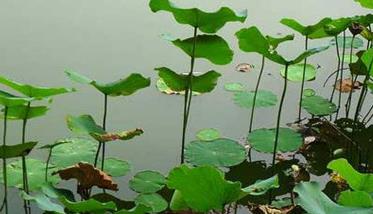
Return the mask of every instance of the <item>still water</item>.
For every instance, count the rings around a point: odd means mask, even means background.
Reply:
[[[152,86],[130,97],[109,98],[108,130],[120,130],[138,127],[145,130],[144,134],[128,143],[115,142],[108,145],[108,155],[130,161],[133,167],[132,174],[123,179],[117,180],[122,188],[118,195],[129,199],[134,195],[125,188],[125,183],[134,172],[145,169],[156,169],[165,173],[179,162],[182,122],[182,97],[162,95],[155,87],[157,75],[153,68],[160,66],[166,66],[181,72],[187,71],[189,66],[189,57],[158,36],[163,33],[170,33],[175,36],[183,38],[192,36],[192,29],[188,26],[176,24],[169,13],[152,13],[148,7],[148,0],[40,0],[26,1],[0,0],[0,74],[19,81],[48,86],[68,86],[77,88],[78,92],[55,98],[47,117],[30,121],[28,132],[28,140],[38,140],[41,144],[50,143],[59,138],[71,136],[65,122],[66,115],[92,114],[97,121],[101,121],[103,97],[90,87],[72,84],[64,75],[63,69],[71,68],[95,79],[106,81],[112,81],[136,71],[152,78]],[[253,89],[261,57],[255,54],[246,54],[239,51],[234,33],[243,27],[255,25],[267,34],[293,33],[278,21],[285,17],[296,18],[302,23],[311,24],[326,16],[335,18],[369,13],[351,0],[241,0],[217,1],[177,0],[176,4],[187,7],[196,6],[206,10],[215,10],[223,5],[239,10],[248,9],[248,20],[244,23],[230,23],[218,33],[228,41],[235,52],[234,61],[228,66],[214,66],[203,60],[197,60],[196,71],[205,71],[215,69],[223,74],[215,92],[193,98],[188,138],[192,140],[199,129],[212,127],[220,130],[223,136],[238,139],[244,137],[248,127],[249,111],[233,105],[231,93],[224,91],[223,84],[229,82],[243,82],[248,89]],[[321,64],[317,81],[307,83],[306,87],[317,88],[317,92],[322,95],[329,95],[320,85],[328,74],[336,68],[335,50],[331,49],[309,60],[312,64]],[[279,94],[282,84],[278,66],[268,62],[265,71],[274,75],[265,75],[262,86]],[[283,122],[293,122],[296,117],[298,85],[290,84]],[[257,110],[257,127],[275,127],[275,112],[273,108]],[[296,34],[296,42],[284,44],[279,50],[288,57],[296,56],[303,48],[302,37]],[[20,142],[20,123],[11,123],[8,141],[13,144]],[[244,62],[257,65],[253,73],[239,73],[234,70],[235,65]],[[11,213],[22,213],[15,191],[11,196]],[[310,42],[311,48],[327,43],[329,39]],[[41,158],[45,155],[35,150],[31,156]],[[266,158],[254,156],[254,160]]]

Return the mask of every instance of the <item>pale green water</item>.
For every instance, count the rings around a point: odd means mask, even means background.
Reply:
[[[145,129],[145,134],[133,140],[131,144],[115,143],[109,145],[108,155],[131,161],[134,172],[144,169],[156,169],[166,172],[179,162],[182,112],[182,97],[168,96],[161,94],[155,89],[156,73],[153,68],[159,66],[166,66],[182,72],[188,70],[189,58],[176,48],[158,37],[163,33],[170,33],[178,37],[188,37],[192,35],[192,29],[185,25],[178,25],[168,13],[153,14],[148,7],[148,0],[40,0],[26,1],[0,0],[0,73],[18,81],[49,86],[73,86],[80,90],[77,93],[56,97],[46,118],[36,119],[30,122],[28,139],[48,143],[60,138],[70,135],[64,121],[65,115],[91,114],[101,122],[103,97],[87,86],[73,85],[63,74],[64,68],[72,68],[95,79],[110,81],[126,76],[132,72],[139,72],[146,76],[152,77],[152,86],[130,97],[109,98],[108,130],[118,130],[139,127]],[[254,88],[257,73],[243,74],[234,71],[235,64],[246,62],[259,66],[260,57],[255,54],[245,54],[238,50],[234,33],[241,28],[256,25],[267,34],[286,33],[293,33],[278,21],[284,17],[296,18],[303,23],[311,24],[326,16],[335,18],[369,13],[351,0],[240,0],[218,1],[209,0],[201,1],[194,0],[184,1],[178,0],[178,4],[184,6],[196,6],[209,10],[214,10],[223,5],[229,6],[237,10],[248,9],[248,18],[245,24],[237,23],[229,24],[219,32],[230,44],[236,54],[231,65],[223,66],[212,66],[204,60],[197,60],[196,71],[206,71],[212,68],[223,74],[218,87],[213,93],[198,97],[193,99],[188,139],[192,140],[196,131],[202,128],[212,127],[220,130],[224,136],[237,139],[245,135],[248,125],[249,110],[237,108],[231,100],[232,95],[222,89],[225,82],[238,81],[245,83],[250,88]],[[324,80],[325,74],[335,69],[334,48],[309,60],[321,65],[319,80]],[[296,100],[298,96],[297,85],[291,84],[287,101],[286,112],[283,118],[284,123],[293,121],[296,116]],[[282,82],[277,72],[280,68],[270,63],[265,72],[273,72],[272,76],[266,76],[263,82],[263,87],[279,92]],[[257,110],[258,126],[274,126],[275,109]],[[297,42],[286,44],[279,50],[289,56],[294,56],[303,49],[302,38],[297,34]],[[12,123],[8,142],[17,144],[20,140],[20,131],[14,131],[21,127],[21,123]],[[13,194],[11,198],[12,208],[11,213],[21,213],[21,208],[17,201],[17,195]],[[310,46],[316,46],[329,41],[311,41]],[[321,84],[314,82],[306,85],[315,88]],[[117,180],[124,189],[124,180]],[[129,195],[122,191],[121,196]]]

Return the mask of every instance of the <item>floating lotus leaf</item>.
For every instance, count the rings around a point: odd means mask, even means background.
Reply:
[[[205,128],[207,129],[202,129],[198,131],[196,136],[199,140],[206,141],[212,141],[217,139],[220,138],[220,134],[218,130],[211,128]]]
[[[70,143],[68,143],[56,146],[53,150],[51,158],[51,163],[55,164],[59,168],[63,168],[71,166],[76,164],[80,162],[84,162],[93,163],[95,158],[95,156],[97,149],[98,144],[88,139],[78,138],[72,138],[64,140]]]
[[[28,97],[32,97],[40,99],[41,98],[45,98],[49,97],[66,93],[75,91],[74,89],[62,88],[61,88],[39,87],[26,84],[19,83],[15,81],[6,78],[2,76],[0,76],[0,83],[9,87],[19,92]]]
[[[151,0],[149,4],[150,7],[153,12],[166,11],[172,13],[176,21],[181,24],[186,24],[191,26],[196,27],[203,32],[208,33],[215,33],[221,28],[228,22],[244,22],[247,16],[247,11],[245,11],[238,13],[233,12],[232,10],[226,7],[221,7],[218,11],[214,12],[204,12],[197,8],[184,9],[182,8],[176,7],[173,3],[168,0]]]
[[[159,213],[167,209],[168,205],[167,201],[161,196],[159,194],[155,193],[150,193],[152,194],[142,194],[138,195],[135,199],[135,203],[138,205],[144,205],[151,208],[152,212],[157,213]]]
[[[358,37],[355,37],[353,42],[353,46],[352,47],[356,49],[360,48],[364,46],[364,43],[362,39]],[[345,46],[346,48],[350,48],[352,43],[353,37],[351,36],[346,36],[345,39]],[[342,36],[338,36],[337,39],[338,44],[341,49],[343,46],[343,42],[344,40]],[[334,39],[332,39],[331,42],[332,45],[336,45],[336,40]],[[349,62],[349,54],[347,60],[346,62]]]
[[[158,68],[154,69],[157,70],[160,78],[162,78],[165,83],[171,90],[179,92],[181,91],[185,91],[186,90],[188,85],[189,79],[188,75],[180,74],[178,74],[170,69],[165,67],[160,67],[162,68]],[[192,80],[192,88],[193,92],[205,93],[210,92],[214,89],[217,84],[218,78],[222,75],[215,71],[209,71],[201,75],[197,76],[193,75]]]
[[[173,90],[169,87],[168,87],[162,78],[159,78],[157,81],[157,82],[156,86],[159,91],[165,94],[170,95],[184,95],[185,93],[185,91],[175,91]],[[193,91],[192,95],[194,96],[201,95],[201,93]]]
[[[85,76],[71,70],[65,70],[66,75],[73,81],[83,84],[90,84],[102,93],[111,96],[128,96],[143,88],[149,87],[150,83],[150,78],[144,78],[141,74],[135,73],[130,74],[128,77],[113,82],[107,83],[101,83],[95,80],[93,80]]]
[[[244,86],[240,83],[226,83],[224,86],[225,90],[233,92],[244,91]]]
[[[52,174],[57,174],[59,175],[61,179],[66,180],[75,179],[78,181],[79,187],[87,190],[93,187],[94,186],[96,186],[100,188],[105,189],[116,191],[118,190],[118,188],[117,184],[113,182],[112,178],[104,172],[96,168],[92,165],[88,163],[85,163],[82,162],[70,167],[56,171]]]
[[[62,206],[56,203],[51,201],[51,199],[44,194],[40,193],[37,193],[33,195],[29,195],[23,191],[21,193],[21,197],[25,200],[31,201],[35,202],[39,209],[43,210],[44,211],[56,213],[61,214],[65,214],[64,209]]]
[[[304,64],[295,64],[288,67],[287,79],[290,81],[297,82],[302,82],[303,76],[303,74]],[[316,77],[316,67],[310,64],[306,64],[305,77],[305,81],[310,81],[315,79]],[[285,68],[282,68],[280,73],[281,73],[282,76],[285,77]]]
[[[130,172],[131,168],[130,164],[126,161],[115,158],[108,158],[106,159],[105,160],[105,164],[104,171],[109,175],[113,177],[119,177],[124,176]],[[97,165],[100,165],[100,161],[99,164]]]
[[[324,27],[325,25],[330,23],[333,20],[330,18],[324,18],[317,23],[313,25],[303,26],[305,25],[300,24],[297,20],[288,18],[284,18],[279,22],[298,32],[302,34],[302,35],[312,39],[328,37],[329,35],[325,32]]]
[[[161,173],[154,171],[147,170],[147,171],[138,172],[129,182],[129,187],[133,190],[139,193],[154,193],[160,190],[164,187],[166,180],[164,176]]]
[[[373,200],[369,193],[362,191],[353,191],[347,190],[342,192],[341,192],[338,198],[338,204],[346,206],[355,207],[367,207],[365,208],[373,207]]]
[[[26,143],[14,145],[8,145],[0,146],[0,158],[5,159],[13,158],[18,157],[24,156],[28,155],[38,142],[28,142]]]
[[[27,170],[29,189],[31,191],[35,190],[46,184],[45,179],[45,168],[46,166],[44,162],[36,159],[27,158],[26,161],[27,166]],[[23,178],[22,163],[21,159],[16,161],[12,162],[7,165],[7,177],[12,179],[8,179],[8,186],[12,187],[21,188],[23,187]],[[57,184],[60,179],[55,176],[48,176],[48,182],[52,184]],[[3,178],[2,169],[0,169],[1,173],[0,177],[0,181],[3,182]],[[54,168],[50,165],[50,169]]]
[[[164,38],[169,40],[176,46],[183,50],[187,55],[192,56],[196,58],[203,58],[209,60],[212,64],[223,65],[228,64],[232,61],[233,57],[233,50],[231,50],[228,44],[224,39],[219,36],[215,35],[198,35],[195,39],[193,37],[182,40],[178,39],[175,39],[170,36],[164,36]],[[195,47],[195,51],[193,53],[194,42],[196,43]]]
[[[270,129],[263,128],[255,130],[248,134],[248,141],[251,146],[256,150],[262,152],[269,153],[273,153],[276,132],[276,128]],[[287,128],[279,128],[279,134],[277,150],[279,152],[289,152],[296,151],[302,145],[303,141],[301,134],[298,133],[291,129]]]
[[[221,167],[227,167],[237,165],[244,161],[246,158],[246,151],[244,147],[237,142],[229,139],[217,139],[209,142],[201,141],[194,141],[187,145],[185,152],[185,157],[186,161],[194,165],[200,166],[201,165],[211,165]]]
[[[239,182],[235,182],[225,181],[223,173],[214,167],[210,166],[202,166],[194,168],[190,168],[186,165],[182,165],[175,168],[169,173],[167,185],[170,189],[175,189],[181,193],[183,199],[189,208],[196,212],[207,212],[211,210],[221,210],[227,204],[235,201],[240,197],[241,191],[241,187]]]
[[[342,57],[344,58],[344,62],[346,63],[350,63],[350,55],[348,54],[346,54]],[[356,63],[358,61],[359,57],[355,55],[352,55],[351,58],[351,63]]]
[[[361,6],[367,8],[373,9],[373,2],[369,0],[354,0],[359,3],[360,3]]]
[[[303,108],[309,113],[313,115],[319,116],[323,116],[330,115],[336,112],[337,110],[337,108],[335,104],[324,98],[320,96],[313,96],[309,97],[303,97],[302,100],[302,108]]]
[[[7,117],[8,119],[13,120],[17,120],[30,119],[38,117],[40,117],[46,114],[49,109],[47,106],[34,106],[18,105],[20,106],[15,106],[8,108]],[[3,119],[4,117],[4,113],[2,115]],[[3,108],[2,112],[4,112],[4,110]]]
[[[242,189],[242,190],[244,194],[242,195],[248,195],[246,194],[253,195],[261,195],[265,194],[268,190],[275,188],[279,188],[280,184],[279,183],[279,179],[277,175],[274,176],[264,180],[259,180],[257,181],[253,184],[247,187]]]
[[[298,203],[307,213],[314,214],[329,214],[333,213],[346,214],[369,214],[373,213],[373,209],[348,207],[339,205],[335,203],[324,194],[319,184],[315,182],[302,182],[297,184],[294,190],[298,195]]]
[[[256,102],[255,107],[270,107],[276,105],[277,101],[277,96],[270,91],[263,90],[259,90],[257,91]],[[245,108],[251,108],[253,107],[254,97],[255,92],[253,91],[249,91],[251,92],[236,92],[234,95],[234,102],[239,106]]]
[[[97,201],[94,199],[90,199],[77,202],[74,202],[69,200],[64,197],[59,198],[61,202],[65,207],[66,209],[74,213],[105,213],[105,211],[114,211],[117,209],[115,203],[113,202],[102,203]]]
[[[116,214],[144,214],[148,213],[152,211],[152,209],[148,207],[141,204],[137,206],[136,206],[133,208],[128,210],[124,209],[121,210],[117,212],[114,213]]]
[[[373,174],[366,173],[364,174],[357,171],[350,165],[346,159],[341,158],[341,159],[334,160],[329,163],[327,167],[332,170],[337,172],[342,178],[346,180],[350,187],[354,190],[360,191],[364,191],[369,193],[373,193]]]
[[[316,92],[312,89],[311,89],[307,88],[309,89],[304,89],[303,94],[303,96],[308,97],[310,97],[316,95]]]

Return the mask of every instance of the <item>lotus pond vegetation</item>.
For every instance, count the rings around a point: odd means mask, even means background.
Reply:
[[[279,22],[287,33],[268,35],[259,27],[250,23],[250,14],[247,10],[237,11],[225,6],[213,11],[184,7],[169,0],[148,0],[145,5],[155,18],[163,16],[173,20],[181,32],[166,32],[159,37],[159,42],[166,46],[168,42],[186,58],[177,62],[165,59],[154,66],[155,79],[146,72],[128,72],[119,79],[110,81],[92,78],[83,70],[67,66],[60,74],[71,82],[71,86],[57,87],[41,86],[0,75],[0,97],[2,129],[0,180],[0,213],[44,213],[48,214],[93,213],[135,214],[156,213],[215,213],[230,214],[243,213],[266,214],[373,214],[373,30],[373,14],[369,13],[345,17],[321,17],[316,23],[305,24],[291,17],[283,17]],[[172,143],[178,147],[177,163],[166,172],[152,168],[137,170],[125,156],[113,155],[110,148],[130,150],[132,141],[143,138],[147,131],[141,124],[154,119],[141,116],[134,121],[119,121],[123,126],[111,126],[112,120],[118,120],[117,116],[133,114],[126,109],[134,95],[140,96],[144,90],[151,90],[180,104],[179,118],[171,117],[181,128]],[[234,109],[226,109],[225,115],[239,109],[245,111],[249,117],[231,118],[244,121],[246,131],[239,137],[226,136],[222,130],[213,125],[192,132],[191,118],[201,116],[195,100],[202,101],[219,86],[225,91],[218,96],[229,97]],[[79,103],[54,106],[53,101],[74,94],[78,96],[81,90],[92,91],[92,96],[80,98],[83,104],[88,98],[97,101],[81,114],[64,113],[66,127],[70,133],[66,137],[56,136],[53,142],[39,142],[37,135],[30,134],[30,127],[36,118],[48,117],[50,108],[76,107]],[[218,70],[228,66],[243,79],[220,84],[226,73]],[[327,59],[329,70],[312,59],[328,51],[333,53],[333,58]],[[245,56],[256,56],[259,62],[234,64],[237,52]],[[373,10],[373,0],[351,0],[353,4],[367,11]],[[227,41],[221,29],[235,24],[234,41]],[[263,109],[274,112],[269,124],[262,124]],[[301,39],[302,46],[295,48],[296,52],[289,54],[286,50],[294,45],[296,38]],[[120,112],[111,110],[111,104],[122,99]],[[290,93],[297,95],[294,103],[286,102]],[[153,103],[147,102],[142,109],[152,108]],[[123,189],[135,197],[117,193]],[[44,133],[55,127],[42,126]],[[266,84],[278,85],[278,91],[274,90]],[[296,106],[296,111],[290,111],[288,105]],[[247,81],[247,76],[254,76],[255,81]],[[155,121],[161,128],[165,121]],[[146,154],[139,154],[135,154],[146,160]],[[158,144],[152,137],[152,141],[143,143]],[[165,136],[169,134],[168,130],[162,129]],[[311,81],[317,82],[316,87],[312,87]]]

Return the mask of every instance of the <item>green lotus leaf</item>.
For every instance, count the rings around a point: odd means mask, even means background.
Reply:
[[[369,0],[354,0],[359,3],[360,3],[361,6],[367,8],[373,9],[373,2]]]
[[[164,38],[169,40],[176,46],[183,50],[187,55],[192,56],[196,58],[203,58],[208,60],[212,63],[218,65],[223,65],[228,64],[232,61],[233,57],[233,50],[231,50],[228,44],[224,39],[219,36],[215,35],[199,35],[194,39],[193,37],[183,40],[170,38],[169,36],[164,36]],[[193,54],[194,41],[195,43],[195,50]]]
[[[216,33],[220,29],[228,22],[244,22],[247,16],[247,11],[244,11],[237,14],[230,9],[226,7],[221,7],[218,11],[209,13],[208,12],[204,12],[196,8],[185,9],[176,7],[175,5],[168,0],[151,0],[149,4],[150,7],[153,12],[166,11],[172,13],[176,21],[181,24],[186,24],[191,26],[196,27],[203,32],[208,33]]]
[[[364,191],[369,193],[373,193],[373,174],[367,174],[369,173],[364,174],[357,171],[350,165],[346,159],[341,158],[341,159],[334,160],[329,163],[327,167],[332,170],[338,173],[342,178],[346,180],[349,185],[353,190],[360,191]]]
[[[269,153],[273,153],[274,144],[275,140],[276,128],[270,129],[263,128],[255,130],[248,134],[248,143],[256,150],[262,152]],[[279,128],[279,134],[277,150],[279,152],[289,152],[296,151],[302,145],[303,141],[301,134],[298,133],[291,129],[287,128]]]
[[[369,214],[373,213],[373,209],[361,208],[348,207],[339,205],[335,203],[324,194],[320,186],[317,182],[302,182],[297,184],[294,190],[298,195],[298,203],[307,213],[314,214],[329,214],[333,213],[346,214]]]
[[[362,54],[361,59],[370,75],[371,76],[373,76],[373,49],[371,48],[369,49]]]
[[[75,82],[83,84],[90,84],[102,93],[109,96],[128,96],[143,88],[149,87],[150,83],[150,78],[144,78],[141,74],[135,73],[130,74],[129,76],[123,79],[120,79],[116,81],[108,83],[102,83],[95,80],[92,80],[87,77],[76,72],[71,70],[64,70],[68,78]]]
[[[346,54],[342,57],[344,58],[344,62],[348,64],[350,63],[350,55],[348,54]],[[351,63],[356,63],[358,60],[359,59],[358,56],[354,55],[352,55],[351,58]]]
[[[18,97],[10,94],[6,92],[0,90],[0,105],[2,105],[6,107],[11,107],[24,105],[33,100],[34,100],[34,98],[22,97]]]
[[[338,204],[345,206],[356,207],[367,207],[365,208],[373,207],[373,200],[371,196],[366,192],[362,191],[353,191],[348,190],[341,192],[338,198]]]
[[[162,78],[159,78],[157,81],[156,86],[159,91],[165,94],[170,95],[185,95],[185,91],[175,91],[173,90],[169,87],[167,85]],[[193,96],[197,96],[202,94],[199,92],[193,91],[192,94]]]
[[[171,90],[179,92],[181,91],[185,91],[187,88],[189,80],[187,75],[182,74],[178,74],[175,72],[165,67],[160,67],[162,68],[155,68],[158,72],[159,77],[162,78],[165,83]],[[209,71],[201,75],[197,76],[193,75],[192,80],[192,89],[194,92],[205,93],[210,92],[214,89],[217,84],[218,78],[222,75],[215,71]]]
[[[292,33],[291,35],[287,35],[280,37],[274,37],[267,35],[266,38],[267,39],[270,46],[272,50],[275,50],[280,44],[284,42],[293,40],[294,39],[294,35]]]
[[[206,165],[211,165],[219,167],[227,167],[237,165],[244,161],[246,158],[246,151],[244,147],[237,142],[229,139],[218,139],[209,142],[201,141],[193,141],[186,146],[185,151],[185,158],[187,162],[197,166]]]
[[[297,82],[302,82],[303,78],[303,74],[304,64],[296,64],[289,66],[288,69],[287,79],[290,81]],[[305,77],[305,81],[310,81],[315,79],[316,77],[316,67],[310,64],[306,64]],[[282,76],[285,77],[285,68],[282,68],[280,73],[281,73]]]
[[[56,141],[55,142],[50,144],[46,144],[38,148],[41,149],[52,149],[57,146],[67,143],[71,143],[73,141],[62,139]]]
[[[133,190],[139,193],[154,193],[160,190],[164,187],[166,181],[165,177],[160,173],[155,171],[146,170],[148,171],[142,171],[137,173],[129,182],[129,187]]]
[[[34,86],[17,82],[6,78],[4,76],[0,76],[0,83],[9,87],[19,92],[28,97],[40,99],[41,98],[45,98],[53,96],[71,92],[75,91],[75,89],[62,88],[58,88],[44,87]]]
[[[80,162],[84,162],[93,163],[97,149],[98,144],[88,139],[78,138],[71,138],[64,140],[70,143],[62,144],[54,147],[51,157],[51,163],[55,164],[59,168],[65,168],[76,164]]]
[[[302,108],[303,108],[309,113],[313,115],[319,116],[323,116],[330,115],[336,112],[337,110],[337,108],[335,104],[324,98],[320,96],[313,96],[309,97],[303,97],[302,100]]]
[[[106,133],[102,127],[98,125],[97,125],[92,116],[88,115],[73,116],[69,115],[66,118],[68,128],[73,132],[79,134],[88,134],[95,133],[104,134]]]
[[[174,211],[178,211],[189,210],[189,208],[182,196],[180,192],[181,191],[175,190],[173,193],[170,203],[170,209]]]
[[[316,95],[316,93],[313,89],[307,88],[308,89],[304,89],[303,94],[303,96],[307,97],[311,97]]]
[[[27,105],[19,105],[17,106],[13,106],[8,108],[7,117],[8,119],[13,120],[17,120],[30,119],[43,116],[46,114],[49,109],[47,106],[32,106],[28,107]],[[3,118],[4,118],[4,113],[0,116]],[[2,112],[4,112],[4,109],[2,109]]]
[[[364,43],[364,42],[361,38],[357,37],[353,38],[352,36],[346,36],[345,39],[345,46],[346,48],[350,48],[353,40],[353,45],[352,47],[356,49],[363,47]],[[343,46],[343,41],[344,41],[342,36],[338,36],[337,39],[338,40],[333,39],[330,41],[331,45],[335,45],[337,41],[340,48],[344,47]],[[347,60],[344,61],[349,62],[349,54]]]
[[[117,214],[144,214],[148,213],[152,211],[152,209],[144,205],[140,204],[141,205],[136,206],[133,208],[128,210],[124,209],[121,210],[117,212],[114,213]]]
[[[31,201],[35,202],[38,207],[39,208],[44,211],[62,214],[65,214],[64,209],[64,207],[54,202],[48,197],[44,194],[40,193],[37,193],[33,195],[28,195],[26,192],[22,191],[21,193],[21,197],[25,200]]]
[[[325,32],[331,36],[337,36],[344,31],[351,25],[352,19],[348,17],[349,18],[343,17],[342,18],[334,19],[330,23],[326,24],[324,28]],[[337,44],[341,44],[343,43],[339,43]]]
[[[317,23],[313,25],[304,26],[297,21],[293,19],[288,18],[284,18],[279,22],[298,32],[304,36],[306,36],[311,39],[314,39],[328,37],[329,35],[325,32],[324,27],[325,25],[330,23],[333,20],[330,18],[324,18]]]
[[[357,57],[357,59],[353,59],[353,62],[351,63],[349,63],[349,67],[352,74],[357,75],[361,75],[365,76],[368,72],[368,69],[364,63],[361,58],[365,51],[360,51],[355,54],[357,55],[352,55]],[[349,62],[349,57],[347,62]]]
[[[119,177],[127,175],[130,171],[131,169],[131,165],[126,161],[115,158],[108,158],[106,159],[105,160],[105,164],[104,171],[108,174],[113,177]],[[101,164],[101,160],[98,164],[100,166]]]
[[[225,90],[232,92],[244,91],[244,86],[240,83],[226,83],[224,86]]]
[[[262,90],[258,90],[257,92],[255,108],[262,107],[270,107],[276,105],[277,101],[277,96],[270,91]],[[251,92],[236,92],[233,99],[236,104],[241,107],[246,108],[251,108],[253,107],[254,97],[255,92],[253,91],[249,91]]]
[[[168,177],[167,186],[180,192],[186,204],[195,212],[207,212],[210,210],[221,210],[227,204],[236,201],[239,197],[241,193],[241,187],[239,182],[232,182],[224,180],[224,174],[213,166],[202,166],[194,168],[190,168],[184,164],[171,170]]]
[[[299,63],[303,61],[304,59],[321,52],[326,50],[330,47],[328,46],[319,46],[321,47],[312,48],[305,51],[299,55],[294,59],[289,61],[290,66],[291,65]]]
[[[105,213],[105,211],[116,211],[116,206],[114,202],[110,202],[104,203],[99,202],[94,199],[90,199],[82,201],[76,202],[69,201],[69,200],[64,197],[60,197],[59,199],[60,201],[65,207],[68,210],[75,213]]]
[[[220,138],[220,134],[218,130],[217,129],[209,128],[205,128],[207,129],[202,129],[197,132],[196,136],[199,140],[206,141],[212,141],[217,139]]]
[[[24,156],[28,155],[38,142],[26,142],[26,143],[14,145],[4,145],[0,146],[0,158],[4,159],[8,159],[18,157]]]
[[[257,181],[253,184],[247,187],[242,189],[243,193],[241,197],[248,195],[261,195],[265,194],[268,190],[275,188],[277,188],[280,186],[279,181],[279,179],[277,175],[274,176],[264,180],[259,180]]]
[[[159,213],[167,209],[168,205],[167,201],[161,196],[159,194],[155,193],[152,193],[148,194],[139,194],[135,199],[135,203],[138,205],[144,205],[151,208],[152,212],[157,213]]]
[[[36,190],[42,186],[46,184],[45,179],[45,168],[46,166],[44,162],[36,159],[26,158],[27,170],[29,189],[31,191]],[[12,162],[7,165],[7,177],[12,179],[8,179],[8,186],[12,187],[21,188],[23,187],[23,181],[22,160],[17,160]],[[48,182],[52,184],[57,184],[60,180],[57,176],[53,176],[49,175]],[[2,169],[1,170],[0,181],[3,182],[3,178]],[[54,166],[50,166],[51,170]]]

